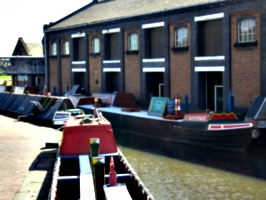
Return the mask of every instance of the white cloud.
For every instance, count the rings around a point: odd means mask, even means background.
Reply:
[[[7,1],[1,1],[0,4],[1,11],[0,14],[0,57],[7,56],[11,56],[17,41],[19,37],[23,37],[25,42],[41,42],[43,35],[43,25],[52,22],[54,22],[60,19],[82,7],[90,3],[92,0],[47,0],[43,1],[37,0],[11,0]]]

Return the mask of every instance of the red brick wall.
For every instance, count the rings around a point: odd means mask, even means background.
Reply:
[[[135,96],[136,100],[139,100],[140,98],[140,60],[139,53],[137,54],[127,54],[125,53],[124,65],[125,67],[125,92],[128,93],[133,93]],[[132,28],[130,29],[126,29],[124,32],[124,50],[127,51],[128,49],[128,35],[130,31],[136,31],[138,34],[138,40],[140,39],[139,36],[139,30],[136,28]]]
[[[231,61],[232,59],[231,67],[232,89],[232,93],[234,97],[235,103],[237,105],[240,107],[249,107],[256,96],[260,95],[260,27],[260,15],[259,11],[250,11],[246,12],[241,12],[235,13],[231,15],[231,38],[232,36],[231,45]],[[244,15],[248,15],[250,14],[256,16],[256,28],[255,35],[258,45],[253,47],[234,47],[234,45],[237,41],[237,29],[238,25],[237,22],[237,18]]]
[[[187,25],[188,31],[188,46],[190,46],[190,40],[189,42],[190,34],[190,24],[186,21],[182,21],[178,22],[170,23],[169,28],[169,41],[170,63],[170,96],[173,97],[177,95],[178,94],[182,96],[182,97],[187,94],[190,100],[191,86],[191,74],[190,55],[190,49],[187,51],[174,52],[171,50],[174,46],[175,33],[174,32],[174,27],[179,24],[183,24]]]
[[[62,93],[65,93],[65,87],[68,86],[70,87],[71,85],[71,75],[70,66],[71,68],[70,61],[70,55],[64,55],[63,51],[64,45],[63,45],[65,41],[69,41],[70,43],[70,37],[63,37],[65,38],[60,38],[60,43],[61,49],[60,47],[61,53],[61,77],[62,83],[61,81],[62,89]]]
[[[65,87],[66,85],[71,86],[71,77],[70,73],[71,75],[70,66],[70,58],[68,57],[62,57],[61,60],[61,72],[62,88],[63,91],[61,92],[64,93],[65,91]]]
[[[48,92],[52,92],[53,91],[53,87],[57,87],[58,88],[57,82],[58,78],[57,69],[57,58],[50,58],[49,61],[49,76],[50,76],[49,78],[50,88],[48,88]]]
[[[101,85],[102,79],[101,60],[101,55],[92,55],[92,50],[91,46],[92,38],[96,36],[100,38],[100,33],[93,33],[88,36],[89,61],[89,77],[88,77],[90,81],[89,84],[90,89],[90,93],[102,92],[101,87],[102,89],[102,83]],[[96,80],[98,80],[98,83],[96,83]],[[100,51],[101,52],[102,52],[101,48]]]

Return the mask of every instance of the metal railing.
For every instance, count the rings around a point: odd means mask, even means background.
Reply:
[[[45,62],[44,57],[21,56],[20,56],[14,56],[10,57],[0,57],[0,74],[8,74],[12,75],[19,74],[45,74]]]

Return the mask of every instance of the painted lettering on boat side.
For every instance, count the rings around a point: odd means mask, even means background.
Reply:
[[[195,115],[185,115],[184,120],[195,121],[208,121],[209,115],[204,115],[206,116],[202,115],[199,116]]]

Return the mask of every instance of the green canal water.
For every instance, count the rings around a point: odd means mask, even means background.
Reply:
[[[116,136],[120,142],[119,148],[123,153],[140,178],[156,200],[190,200],[220,199],[237,200],[248,199],[261,200],[266,199],[266,147],[254,147],[246,152],[242,152],[220,151],[197,148],[165,142],[142,138],[120,138],[123,136]]]

